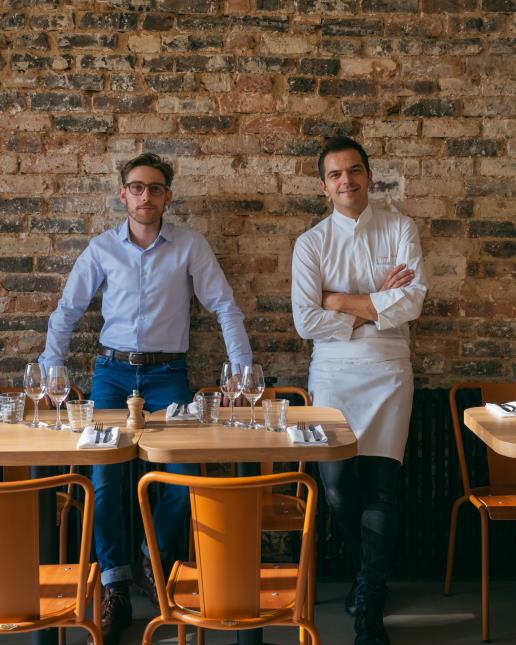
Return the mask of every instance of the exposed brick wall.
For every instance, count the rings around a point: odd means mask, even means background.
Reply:
[[[18,381],[26,360],[35,357],[43,347],[48,314],[54,307],[72,262],[91,236],[122,220],[124,211],[116,197],[118,163],[142,151],[155,151],[173,160],[177,175],[171,220],[207,234],[245,312],[256,359],[283,382],[304,383],[309,359],[309,344],[297,338],[290,315],[290,257],[294,239],[323,216],[328,208],[318,190],[314,158],[324,137],[341,132],[358,138],[370,153],[376,184],[371,198],[380,202],[398,201],[402,210],[415,218],[421,233],[431,284],[423,315],[412,330],[415,367],[420,385],[444,386],[461,377],[513,378],[515,286],[514,275],[516,101],[514,0],[114,0],[110,1],[6,0],[0,3],[0,120],[0,373],[5,381]],[[224,354],[215,319],[194,305],[190,359],[193,385],[213,382]],[[74,334],[70,359],[77,380],[85,386],[101,323],[96,300]]]

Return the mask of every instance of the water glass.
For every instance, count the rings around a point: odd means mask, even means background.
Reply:
[[[277,432],[282,432],[286,431],[287,423],[287,416],[289,404],[289,401],[285,399],[277,399],[273,400],[269,399],[264,399],[262,402],[262,406],[265,425],[268,431]]]
[[[82,432],[86,426],[91,425],[93,420],[94,400],[83,400],[81,401],[68,401],[66,404],[70,429],[74,432]]]
[[[211,424],[215,424],[218,422],[220,405],[222,396],[220,392],[214,393],[200,393],[196,395],[195,400],[197,407],[197,419],[202,423]]]
[[[19,423],[23,421],[25,402],[25,393],[7,392],[7,393],[0,395],[1,416],[4,423]]]

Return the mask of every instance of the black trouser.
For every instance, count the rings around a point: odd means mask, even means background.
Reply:
[[[391,568],[397,516],[397,485],[400,462],[392,458],[371,456],[358,456],[348,460],[332,462],[319,462],[319,469],[324,486],[327,502],[333,518],[350,550],[356,577],[356,590],[357,612],[382,606],[386,578]]]

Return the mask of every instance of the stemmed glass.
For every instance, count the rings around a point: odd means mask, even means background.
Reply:
[[[230,403],[231,414],[230,419],[223,423],[224,426],[233,427],[240,425],[234,418],[234,402],[240,395],[242,391],[242,378],[240,366],[239,364],[233,364],[230,362],[224,362],[222,368],[220,380],[220,385],[223,395],[229,399]]]
[[[61,423],[60,410],[61,404],[66,398],[70,390],[70,383],[67,368],[61,365],[56,366],[50,366],[48,372],[46,386],[46,392],[56,407],[57,414],[55,424],[48,427],[51,429],[61,429],[65,426]]]
[[[261,365],[257,364],[245,365],[242,381],[242,390],[244,395],[251,405],[251,422],[245,426],[252,429],[264,428],[264,426],[256,422],[255,415],[255,403],[263,394],[265,387],[265,383]]]
[[[25,424],[29,427],[36,428],[44,424],[40,424],[39,419],[39,409],[38,411],[39,402],[45,395],[46,384],[45,377],[45,371],[44,366],[36,362],[31,362],[26,365],[23,380],[23,387],[25,394],[34,402],[34,416],[32,421]]]

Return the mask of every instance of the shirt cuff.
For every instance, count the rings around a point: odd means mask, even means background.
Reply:
[[[371,293],[370,296],[372,302],[377,312],[378,316],[376,321],[373,321],[379,331],[391,325],[387,324],[387,318],[381,314],[394,305],[402,299],[404,295],[401,289],[388,289],[390,290],[379,292]]]

